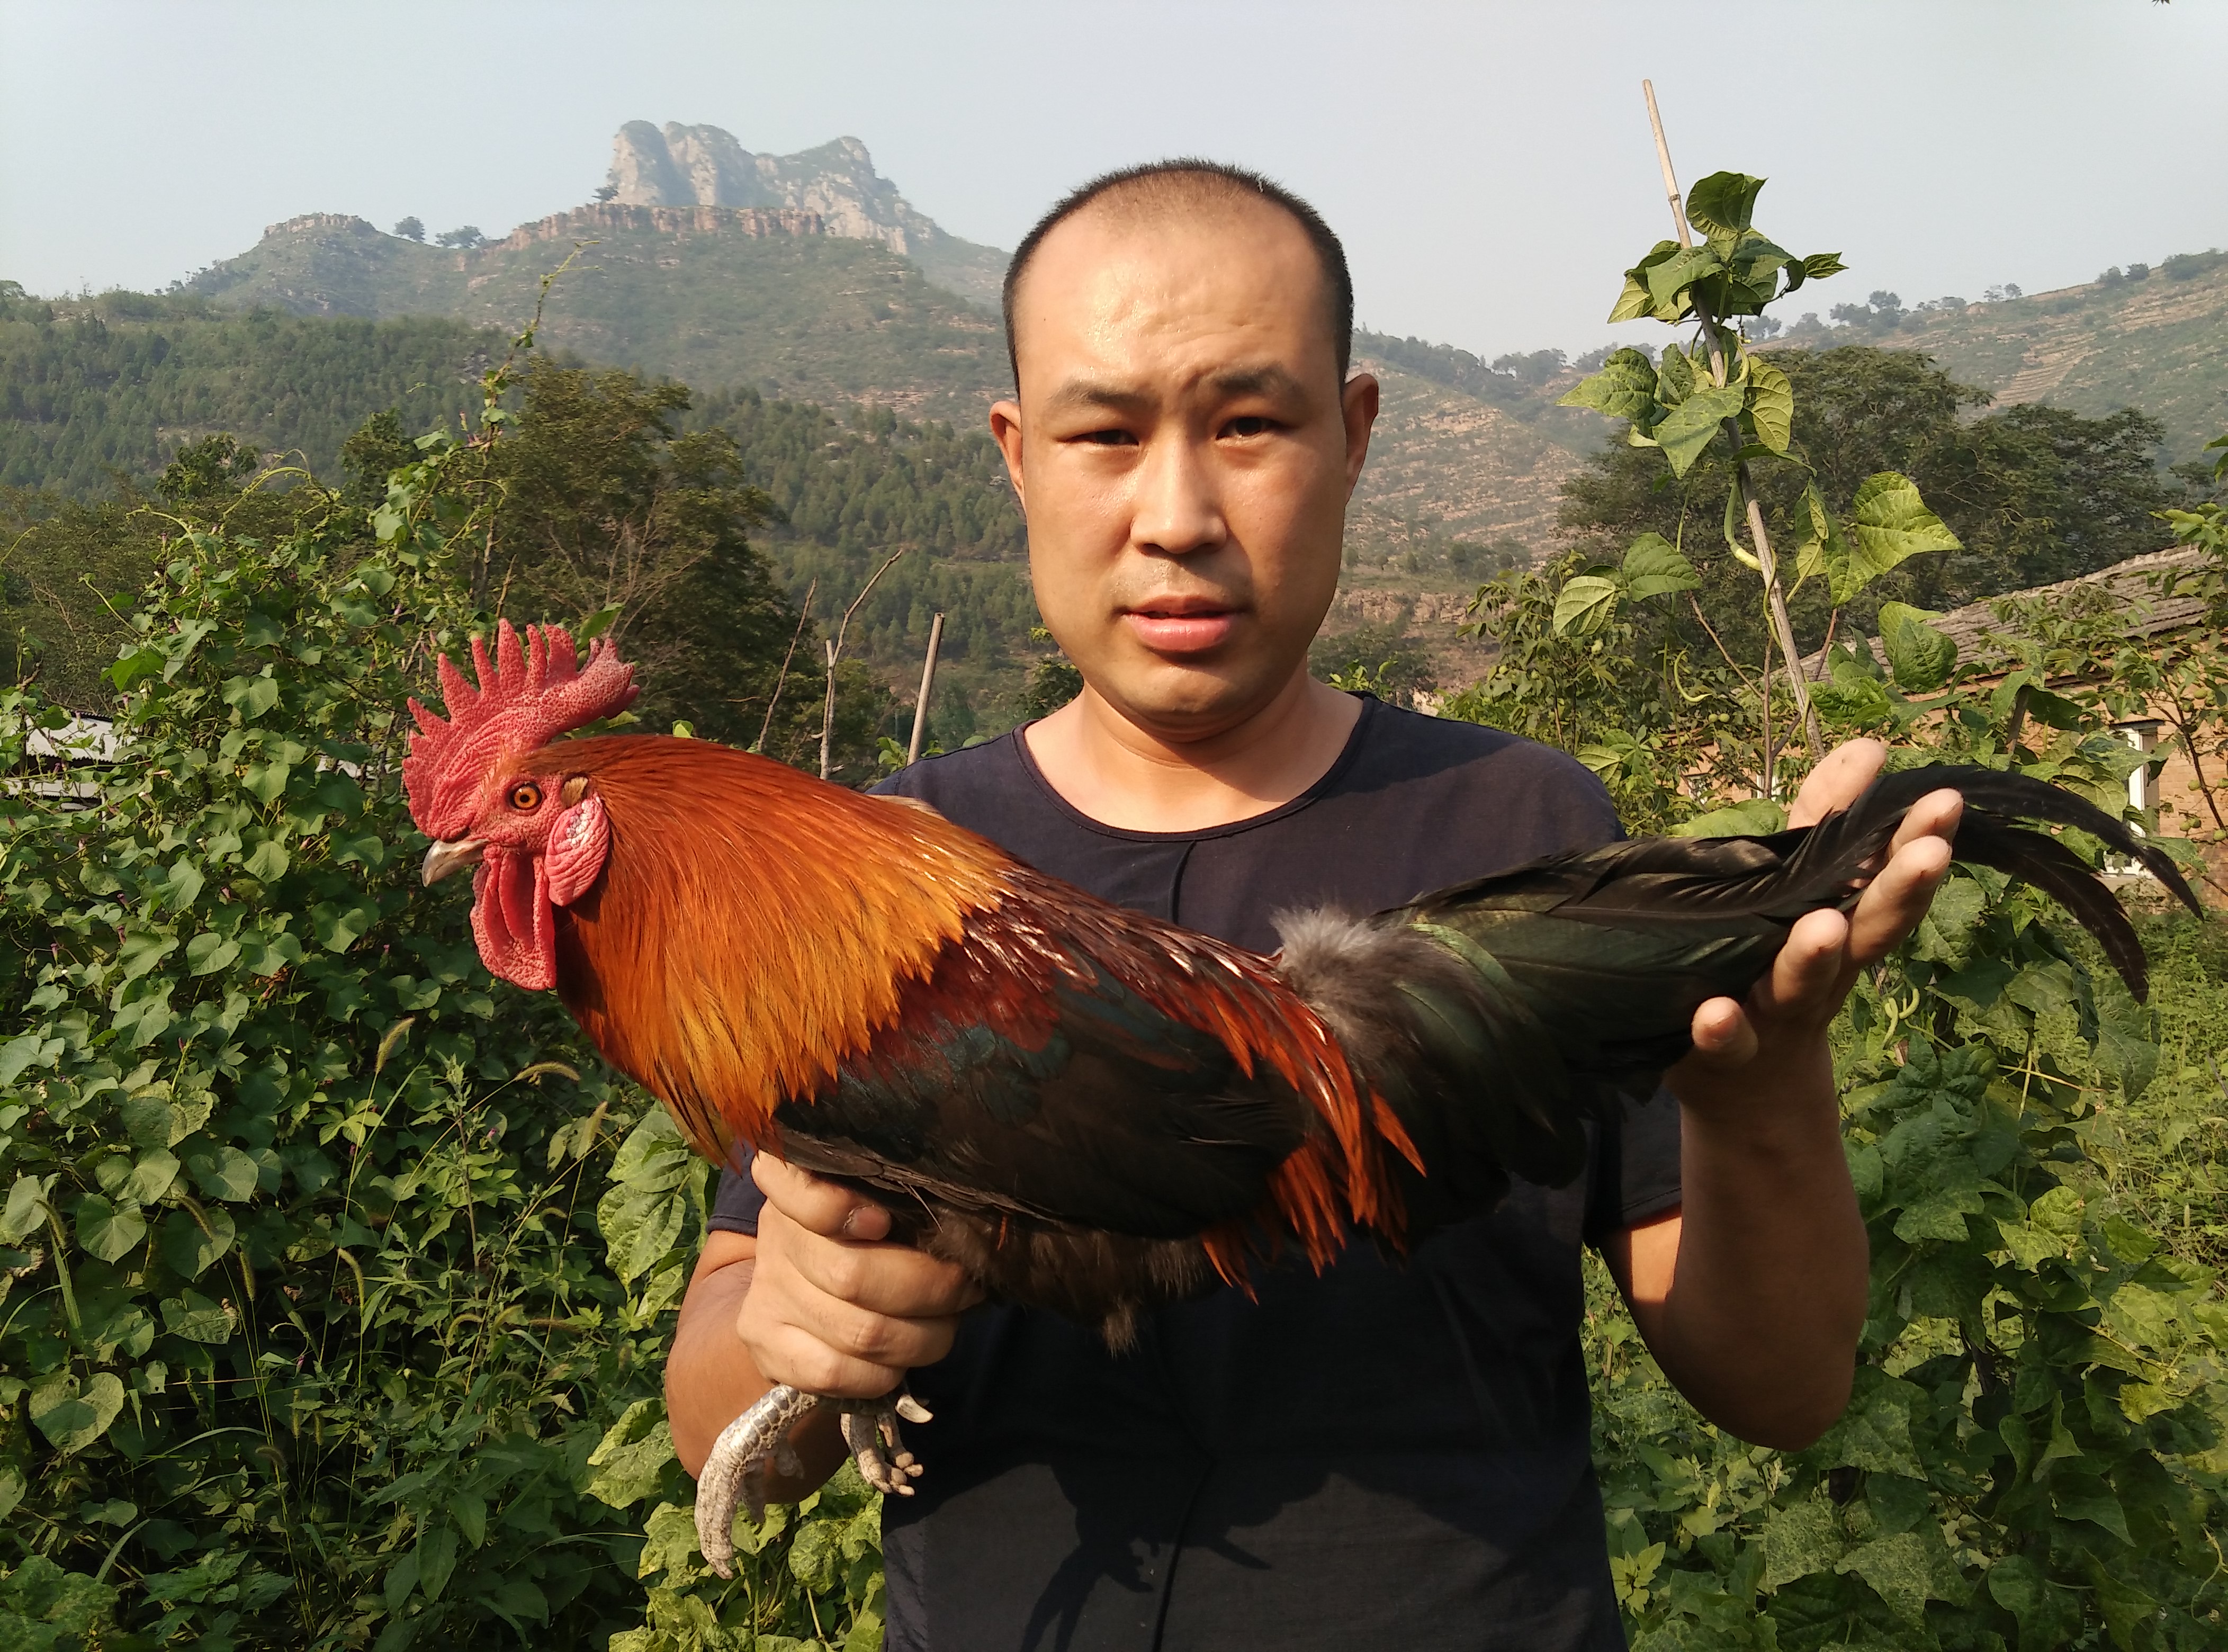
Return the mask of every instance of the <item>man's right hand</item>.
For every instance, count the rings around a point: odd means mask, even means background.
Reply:
[[[940,1361],[954,1343],[960,1314],[982,1296],[957,1267],[887,1239],[889,1213],[872,1201],[760,1153],[752,1161],[752,1178],[768,1200],[760,1215],[753,1277],[736,1317],[735,1330],[763,1377],[823,1396],[875,1399],[897,1387],[908,1370]]]

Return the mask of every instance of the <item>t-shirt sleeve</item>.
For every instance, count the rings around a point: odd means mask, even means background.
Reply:
[[[722,1168],[707,1225],[710,1230],[757,1236],[759,1214],[766,1200],[749,1175],[747,1155],[739,1170]]]
[[[1661,1087],[1647,1101],[1623,1100],[1618,1117],[1603,1130],[1595,1161],[1586,1214],[1585,1241],[1597,1246],[1608,1236],[1677,1208],[1682,1201],[1680,1104],[1667,1088]]]

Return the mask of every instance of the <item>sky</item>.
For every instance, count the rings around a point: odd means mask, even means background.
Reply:
[[[1052,198],[1101,169],[1178,152],[1251,164],[1310,198],[1345,239],[1366,325],[1495,354],[1601,344],[1623,269],[1670,229],[1639,85],[1653,77],[1683,183],[1719,169],[1766,176],[1757,225],[1793,252],[1840,251],[1851,269],[1816,291],[1820,309],[1888,288],[1907,303],[2015,282],[2031,293],[2092,279],[2104,266],[2228,245],[2228,0],[1708,0],[1685,8],[1609,0],[1124,2],[1121,4],[579,0],[0,0],[0,275],[39,293],[155,287],[250,247],[267,224],[313,210],[503,231],[583,202],[603,180],[613,132],[631,118],[719,125],[752,150],[785,153],[855,135],[914,205],[959,236],[1009,248]]]

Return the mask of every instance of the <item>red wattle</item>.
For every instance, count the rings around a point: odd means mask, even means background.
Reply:
[[[556,985],[554,910],[549,897],[547,875],[539,856],[490,848],[476,873],[472,926],[482,959],[492,973],[530,990],[548,990]]]

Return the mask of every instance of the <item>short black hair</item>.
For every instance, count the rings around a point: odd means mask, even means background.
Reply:
[[[1329,319],[1340,381],[1344,381],[1350,363],[1354,321],[1353,285],[1342,244],[1317,211],[1305,201],[1257,171],[1229,163],[1186,156],[1107,171],[1073,189],[1048,210],[1022,238],[1002,279],[1002,308],[1011,370],[1018,390],[1018,360],[1015,336],[1015,299],[1020,282],[1045,238],[1063,221],[1109,195],[1190,189],[1201,197],[1253,195],[1282,209],[1300,225],[1319,259],[1329,301]]]

